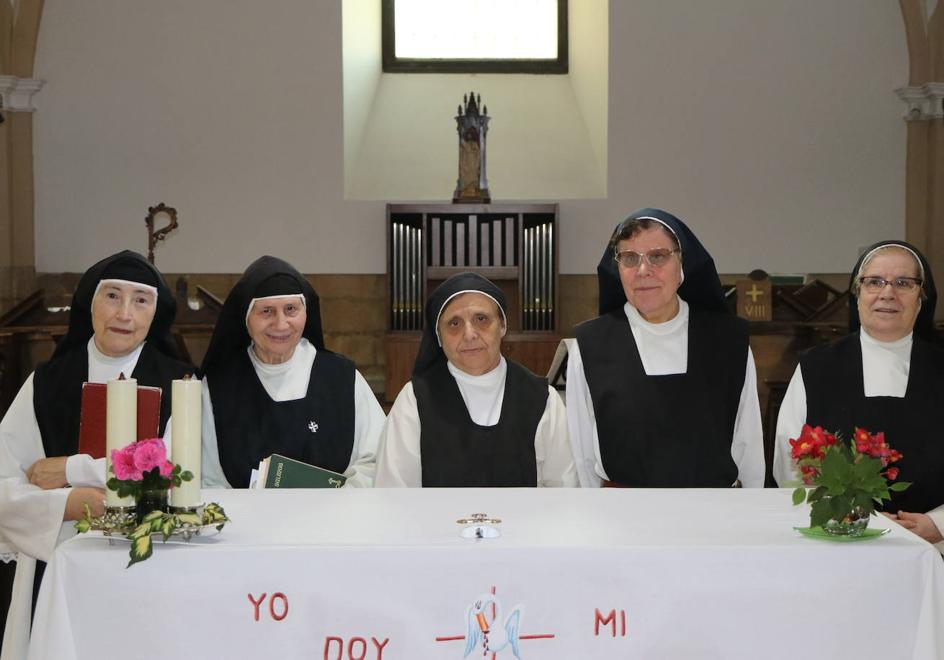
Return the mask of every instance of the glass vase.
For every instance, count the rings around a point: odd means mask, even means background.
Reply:
[[[141,524],[146,516],[153,511],[167,512],[168,508],[168,489],[157,489],[155,490],[144,490],[136,500],[136,505],[135,512],[137,524]]]
[[[841,519],[831,519],[822,526],[823,531],[829,535],[838,536],[850,536],[854,537],[863,535],[868,526],[871,512],[866,510],[861,507],[855,507]]]

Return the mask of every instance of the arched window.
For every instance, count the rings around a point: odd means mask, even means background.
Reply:
[[[441,73],[568,73],[567,0],[382,0],[382,34],[383,72]]]

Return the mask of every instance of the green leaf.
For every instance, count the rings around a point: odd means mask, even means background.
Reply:
[[[873,501],[869,492],[857,492],[854,497],[854,506],[862,508],[865,512],[871,513],[874,509]]]
[[[88,518],[84,518],[76,521],[74,527],[77,533],[83,533],[88,532],[91,528],[91,522]]]
[[[188,470],[189,471],[185,471],[180,474],[180,479],[183,481],[191,481],[193,478],[193,474],[192,472]]]
[[[799,487],[794,490],[792,495],[792,499],[794,506],[798,505],[804,502],[806,498],[807,493],[806,489],[802,487]]]
[[[906,490],[911,484],[911,482],[897,482],[888,486],[889,490],[895,491],[896,492],[900,492]]]
[[[841,496],[846,490],[847,486],[853,479],[854,467],[844,455],[835,445],[826,450],[819,479],[820,483],[826,487],[829,496]]]
[[[212,524],[218,522],[227,522],[230,520],[221,506],[216,503],[209,503],[204,507],[203,518],[203,524]]]
[[[862,457],[859,461],[854,464],[853,470],[856,477],[864,479],[871,477],[875,477],[879,476],[882,469],[881,461],[877,459],[869,457]]]
[[[178,525],[173,516],[169,516],[167,519],[162,522],[160,530],[164,541],[166,542],[168,538],[172,535]]]
[[[127,568],[136,563],[146,560],[151,556],[153,551],[152,540],[149,533],[133,540],[129,554],[130,560],[126,567]]]
[[[827,490],[824,486],[819,486],[808,494],[807,501],[811,503],[817,501],[821,500],[826,494]]]
[[[831,519],[832,518],[839,520],[846,516],[853,508],[853,499],[850,495],[846,494],[830,498]]]
[[[129,539],[134,540],[150,534],[150,523],[142,523],[134,528],[134,529],[128,536]]]
[[[177,516],[180,522],[186,524],[194,525],[198,525],[202,524],[202,521],[198,515],[194,513],[182,513]]]
[[[159,510],[153,510],[144,516],[143,522],[149,523],[153,521],[158,518],[160,518],[165,514]]]
[[[810,516],[811,526],[815,527],[824,525],[829,520],[833,517],[831,511],[830,503],[828,499],[823,499],[813,503],[811,507],[811,514]]]

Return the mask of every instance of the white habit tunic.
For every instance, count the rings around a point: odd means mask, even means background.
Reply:
[[[25,658],[29,638],[30,616],[35,560],[48,561],[58,543],[74,534],[73,521],[63,521],[69,488],[45,490],[30,484],[25,471],[34,463],[45,456],[40,430],[33,407],[33,374],[29,375],[0,424],[0,560],[18,559],[12,598],[4,635],[2,660]],[[92,337],[87,345],[89,382],[104,383],[123,374],[131,376],[144,343],[128,355],[118,358],[107,357],[98,350]],[[93,459],[87,454],[68,456],[66,463],[66,478],[71,486],[105,488],[105,458]]]
[[[582,487],[599,487],[603,480],[609,480],[602,463],[593,405],[578,344],[574,341],[569,343],[566,382],[567,414],[574,459]],[[627,302],[624,307],[646,375],[662,375],[687,373],[687,361],[689,308],[687,303],[679,297],[679,312],[673,319],[661,324],[651,323],[642,318],[636,309]],[[763,438],[757,389],[755,365],[752,352],[749,347],[745,367],[745,377],[739,401],[731,447],[731,455],[738,469],[738,478],[744,487],[763,487],[765,468],[763,449]],[[684,408],[663,411],[665,415],[685,414]]]
[[[343,474],[348,478],[344,486],[369,487],[373,485],[377,448],[385,418],[383,411],[366,381],[360,373],[355,370],[354,396],[355,403],[354,443],[348,468]],[[302,337],[289,360],[280,364],[265,364],[258,359],[250,346],[247,350],[256,374],[269,396],[276,402],[295,400],[305,397],[308,389],[311,371],[318,350],[306,339]],[[208,382],[204,378],[203,389],[202,446],[202,485],[207,488],[230,488],[220,464],[215,422]],[[168,421],[165,439],[169,446],[171,425]],[[246,465],[247,475],[255,466]]]
[[[913,334],[891,342],[883,342],[873,338],[861,327],[860,332],[860,344],[862,355],[864,393],[866,397],[885,396],[903,398],[907,390]],[[800,366],[798,365],[791,379],[779,412],[776,431],[773,467],[773,476],[780,487],[795,487],[803,482],[792,458],[789,440],[798,438],[807,418],[807,399]],[[930,511],[926,512],[940,531],[944,532],[944,504]],[[944,541],[935,544],[938,550],[944,554]]]
[[[420,441],[421,427],[412,381],[407,383],[396,398],[384,427],[375,483],[376,487],[422,487],[421,445]],[[579,485],[568,441],[565,409],[559,395],[549,386],[546,407],[535,432],[534,442],[537,471],[537,486],[542,487],[573,487]],[[450,374],[455,379],[472,421],[481,426],[494,426],[500,420],[508,365],[503,356],[497,367],[490,372],[479,376],[470,375],[447,363]]]

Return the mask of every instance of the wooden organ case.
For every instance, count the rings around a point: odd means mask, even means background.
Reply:
[[[427,295],[448,277],[470,270],[488,278],[501,288],[508,301],[507,318],[508,329],[502,343],[502,354],[541,375],[545,374],[551,363],[559,339],[558,234],[558,206],[554,204],[444,204],[440,205],[388,205],[386,215],[389,331],[384,341],[386,361],[385,398],[391,402],[410,378],[424,325],[423,310]]]

